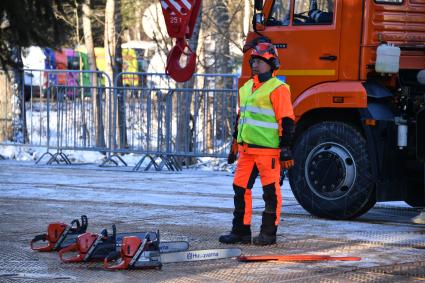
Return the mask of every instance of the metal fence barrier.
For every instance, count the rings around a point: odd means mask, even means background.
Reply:
[[[64,150],[98,151],[106,154],[106,159],[100,166],[123,164],[127,165],[120,156],[131,153],[144,155],[133,169],[138,170],[147,162],[145,169],[153,168],[159,170],[165,167],[171,170],[180,170],[184,159],[200,157],[225,157],[233,130],[237,99],[237,75],[214,75],[210,74],[196,75],[187,83],[176,83],[164,74],[148,73],[120,73],[114,79],[115,87],[111,87],[111,79],[103,72],[61,70],[40,70],[26,69],[24,73],[21,101],[23,108],[21,119],[26,120],[25,142],[13,144],[47,148],[45,152],[36,162],[40,162],[46,156],[50,157],[47,163],[71,163]],[[2,111],[0,119],[11,116],[10,110]],[[12,145],[1,141],[0,144]]]
[[[47,151],[35,163],[39,162],[46,156],[50,156],[47,164],[63,162],[71,164],[63,150],[88,150],[104,152],[108,152],[110,148],[109,139],[104,135],[113,135],[109,122],[111,115],[110,105],[108,101],[112,99],[111,90],[104,86],[112,84],[110,78],[103,72],[60,70],[38,70],[26,69],[24,75],[30,78],[30,82],[26,77],[23,81],[23,93],[20,97],[25,108],[26,132],[29,145],[45,147]],[[55,149],[55,153],[50,152]]]

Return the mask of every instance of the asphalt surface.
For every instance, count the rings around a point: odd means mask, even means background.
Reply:
[[[361,257],[361,261],[289,262],[242,263],[233,258],[198,262],[164,264],[162,270],[105,271],[101,263],[64,264],[60,262],[56,253],[41,253],[30,250],[29,242],[35,235],[46,232],[48,222],[69,222],[85,213],[89,218],[89,231],[98,233],[103,228],[109,229],[114,222],[119,232],[160,230],[163,239],[188,239],[191,249],[210,249],[228,247],[217,242],[218,235],[229,231],[232,211],[232,174],[225,172],[209,172],[198,170],[185,170],[179,173],[167,172],[132,172],[130,168],[120,167],[100,168],[95,165],[36,165],[32,162],[19,162],[0,159],[0,268],[0,282],[206,282],[425,282],[425,225],[410,224],[410,218],[418,214],[418,210],[404,205],[378,204],[370,212],[353,221],[330,221],[311,216],[300,207],[292,196],[286,182],[283,191],[282,221],[278,231],[278,244],[267,247],[258,247],[250,245],[237,245],[245,255],[274,254],[312,254]],[[256,185],[254,193],[253,233],[258,233],[262,209],[261,188]]]

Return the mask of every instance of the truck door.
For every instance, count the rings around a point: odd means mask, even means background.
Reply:
[[[277,45],[279,52],[282,67],[278,72],[278,76],[283,76],[291,87],[293,98],[297,96],[305,90],[314,85],[322,82],[331,81],[336,81],[338,77],[340,38],[340,17],[342,6],[342,1],[338,0],[276,0],[272,6],[270,11],[265,11],[267,18],[264,34],[272,39],[273,43]]]

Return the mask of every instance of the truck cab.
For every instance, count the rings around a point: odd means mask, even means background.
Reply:
[[[281,64],[276,76],[290,85],[297,125],[293,149],[295,165],[289,172],[291,188],[298,202],[309,212],[320,217],[335,219],[345,219],[354,218],[366,212],[378,201],[390,201],[403,200],[413,206],[425,206],[424,170],[425,142],[425,0],[414,0],[256,0],[253,22],[253,31],[248,34],[247,43],[260,37],[267,38],[277,47]],[[245,52],[243,60],[242,73],[239,82],[240,86],[250,77],[249,52]]]

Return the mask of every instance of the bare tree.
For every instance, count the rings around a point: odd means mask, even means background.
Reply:
[[[103,111],[102,106],[102,98],[101,94],[98,90],[99,81],[96,73],[91,75],[91,82],[94,87],[92,90],[92,94],[93,116],[95,117],[96,133],[96,146],[101,147],[101,148],[105,147],[104,129],[104,125],[102,115]],[[82,7],[83,14],[82,18],[83,22],[84,42],[86,47],[90,70],[97,71],[96,62],[91,24],[92,11],[91,6],[91,0],[84,0]]]
[[[183,100],[183,103],[181,103],[181,110],[179,113],[179,122],[176,140],[177,140],[177,144],[182,145],[179,149],[193,151],[194,146],[193,142],[195,139],[195,134],[194,130],[196,127],[196,122],[193,113],[200,109],[194,109],[193,101],[193,91],[191,91],[194,87],[195,79],[192,77],[188,82],[183,85],[184,88],[190,90],[185,93],[183,93],[183,97],[179,99]],[[201,6],[195,25],[192,35],[189,41],[189,46],[194,53],[198,50],[199,36],[202,24],[202,8]],[[192,164],[196,161],[192,159],[188,159],[187,165]],[[187,146],[187,148],[182,148],[182,146]]]
[[[5,71],[10,82],[12,93],[5,91],[0,92],[0,96],[10,95],[10,97],[0,99],[12,102],[12,136],[7,138],[19,143],[24,143],[28,142],[24,97],[22,80],[24,79],[23,67],[21,51],[22,47],[28,47],[32,45],[58,47],[69,34],[69,26],[58,15],[64,15],[63,10],[63,4],[67,4],[71,0],[58,1],[60,0],[16,0],[12,1],[2,1],[0,5],[0,64]]]
[[[121,37],[122,29],[121,6],[121,0],[107,0],[105,11],[105,32],[104,41],[106,65],[106,71],[112,80],[112,85],[117,91],[115,92],[117,100],[111,100],[113,107],[113,113],[117,113],[116,122],[118,125],[118,144],[120,148],[127,147],[126,121],[125,114],[125,100],[123,91],[122,90],[122,76],[118,76],[122,71],[122,61],[123,63],[121,45],[122,41]],[[114,115],[111,119],[115,119]]]
[[[12,113],[12,131],[13,129],[12,141],[19,143],[26,143],[29,141],[28,138],[26,124],[26,115],[24,98],[23,87],[22,89],[23,84],[24,74],[23,69],[23,65],[21,53],[21,48],[15,45],[12,49],[12,59],[15,65],[10,75],[12,90],[12,107],[14,111]]]

